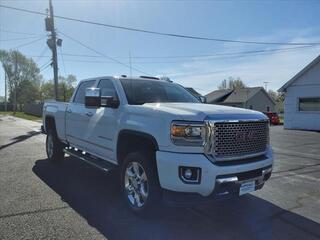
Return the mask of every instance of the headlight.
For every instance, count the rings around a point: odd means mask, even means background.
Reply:
[[[202,146],[204,145],[206,132],[205,128],[205,124],[200,122],[193,122],[174,121],[171,125],[171,138],[173,143],[177,145],[192,146]]]

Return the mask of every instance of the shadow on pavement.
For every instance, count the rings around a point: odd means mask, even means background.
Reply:
[[[28,139],[28,138],[41,134],[41,132],[34,131],[30,131],[28,132],[26,133],[28,134],[21,135],[13,138],[10,140],[14,140],[13,141],[7,144],[0,146],[0,150],[10,146],[17,143],[21,142]]]
[[[154,218],[142,219],[132,214],[126,207],[121,197],[118,185],[118,176],[116,172],[107,174],[71,157],[67,157],[63,162],[58,164],[52,163],[45,159],[37,160],[33,168],[33,172],[52,189],[93,227],[95,228],[108,239],[192,239],[316,239],[320,239],[320,225],[304,217],[281,208],[267,201],[249,194],[239,199],[217,202],[208,205],[191,208],[176,208],[164,206]]]

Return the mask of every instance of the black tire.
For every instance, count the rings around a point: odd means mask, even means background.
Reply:
[[[47,156],[50,161],[55,162],[62,161],[64,158],[64,153],[63,151],[64,145],[59,139],[57,135],[55,130],[51,129],[49,129],[47,133],[46,142],[46,150]],[[48,146],[51,144],[51,143],[52,140],[52,146]],[[52,152],[50,149],[52,147]]]
[[[128,154],[125,158],[121,166],[121,187],[124,199],[127,205],[132,211],[138,215],[143,216],[150,216],[156,212],[161,207],[162,201],[162,197],[160,185],[159,183],[154,153],[151,153],[140,151],[134,152]],[[148,190],[148,194],[147,198],[142,202],[144,202],[143,206],[138,207],[138,206],[133,204],[129,199],[128,192],[126,186],[126,172],[128,167],[135,163],[138,163],[143,169],[146,175],[147,181]]]

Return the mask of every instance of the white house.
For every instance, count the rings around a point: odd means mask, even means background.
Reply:
[[[285,93],[284,114],[284,128],[289,129],[320,130],[320,55],[297,74],[283,86],[277,91]]]

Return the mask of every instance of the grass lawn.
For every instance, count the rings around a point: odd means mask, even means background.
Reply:
[[[9,112],[1,111],[0,110],[0,115],[7,115],[14,116],[19,118],[23,118],[23,119],[35,121],[43,119],[40,117],[36,116],[24,113],[25,112],[17,112],[14,114],[13,112],[7,111]]]

